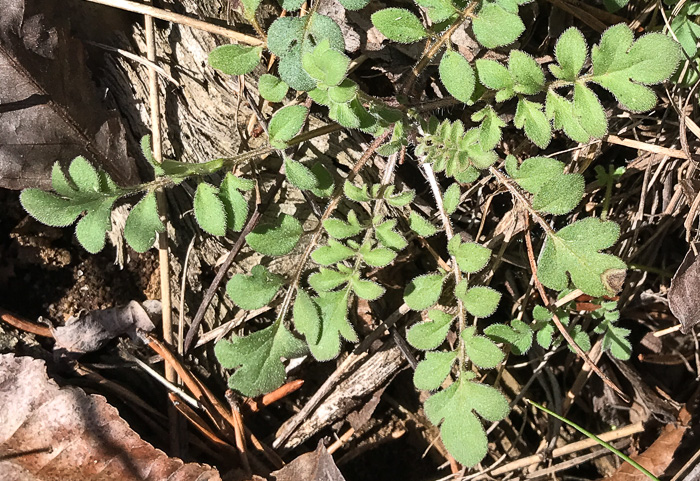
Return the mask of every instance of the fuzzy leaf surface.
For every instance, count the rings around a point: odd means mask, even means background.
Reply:
[[[165,227],[161,220],[159,215],[155,193],[151,191],[144,196],[132,209],[127,219],[124,229],[124,236],[128,244],[136,251],[141,253],[145,252],[152,247],[156,239],[156,235],[165,231]]]
[[[414,383],[417,389],[434,391],[438,389],[450,373],[452,366],[457,358],[455,350],[450,352],[427,352],[424,359],[418,363],[413,377]]]
[[[231,45],[224,45],[217,48],[210,52],[209,57],[209,64],[213,67],[228,75],[244,75],[253,71],[255,67],[259,64],[262,52],[262,47],[244,46],[233,44]]]
[[[270,144],[276,147],[283,148],[287,142],[300,132],[303,127],[308,113],[308,109],[301,105],[290,105],[278,110],[271,119],[269,126]]]
[[[349,289],[345,289],[340,291],[320,293],[318,298],[314,300],[319,307],[321,315],[321,331],[319,339],[317,343],[309,343],[309,348],[314,358],[320,361],[325,361],[333,359],[339,354],[341,345],[341,337],[352,342],[356,342],[358,338],[347,318],[349,295]]]
[[[470,102],[475,86],[476,80],[474,70],[466,59],[456,51],[449,50],[444,53],[439,65],[439,72],[441,81],[449,93],[458,100],[464,103]]]
[[[227,293],[234,303],[243,309],[250,310],[261,308],[271,301],[283,283],[283,278],[278,275],[270,273],[267,268],[261,265],[256,265],[251,270],[250,275],[240,274],[235,274],[228,282],[226,288]]]
[[[240,232],[245,225],[249,213],[248,202],[244,197],[239,190],[248,186],[243,181],[229,172],[221,183],[218,195],[224,207],[227,227],[236,232]]]
[[[385,36],[389,39],[402,43],[411,43],[416,42],[426,37],[427,33],[419,18],[414,14],[408,10],[400,8],[387,8],[378,11],[371,15],[371,20],[374,26]]]
[[[226,212],[223,203],[218,195],[219,191],[216,187],[204,182],[198,185],[194,198],[194,212],[197,222],[204,231],[212,235],[219,236],[225,235],[227,225]]]
[[[292,251],[300,239],[303,232],[302,226],[298,220],[292,216],[283,213],[279,215],[275,221],[257,226],[251,233],[246,236],[246,241],[253,250],[264,255],[275,256],[280,256],[285,255]]]
[[[443,275],[439,274],[429,274],[417,277],[410,281],[405,290],[404,295],[404,300],[409,307],[413,310],[422,310],[433,306],[438,300],[442,291],[442,286],[444,279]]]
[[[486,48],[490,49],[511,44],[522,34],[525,29],[524,25],[517,13],[508,12],[500,5],[496,3],[484,3],[476,18],[474,18],[472,23],[473,31],[477,41]]]
[[[516,319],[511,322],[510,326],[502,324],[492,324],[484,329],[484,334],[494,341],[509,344],[511,352],[516,355],[524,355],[530,348],[533,341],[533,332],[529,325]]]
[[[289,87],[284,81],[273,75],[268,74],[264,74],[259,78],[258,87],[259,93],[264,99],[274,103],[281,102],[286,97]]]
[[[415,324],[407,331],[406,336],[407,340],[413,347],[423,350],[432,350],[443,344],[453,320],[454,316],[437,309],[433,309],[427,312],[429,320]]]
[[[297,331],[306,337],[308,343],[318,343],[321,330],[321,324],[320,309],[307,292],[300,288],[297,293],[293,308],[293,315],[294,325]]]
[[[461,336],[464,341],[465,350],[470,360],[477,366],[481,368],[488,369],[496,367],[504,359],[505,355],[497,345],[493,341],[486,337],[475,334],[475,328],[471,326],[462,331]]]

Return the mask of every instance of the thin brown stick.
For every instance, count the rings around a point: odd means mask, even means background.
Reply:
[[[673,158],[688,159],[687,155],[683,150],[666,148],[664,147],[635,140],[622,138],[614,135],[607,135],[602,139],[606,142],[627,147],[645,151],[661,155],[666,155]]]
[[[603,382],[616,392],[621,399],[628,403],[631,401],[597,366],[580,346],[576,343],[558,317],[552,310],[550,310],[554,323],[567,342],[574,348],[576,352],[590,368],[594,372],[600,377]],[[528,229],[525,235],[528,257],[535,285],[544,305],[549,309],[550,303],[543,286],[537,276],[537,268],[530,234]]]
[[[219,437],[212,431],[204,420],[191,408],[185,403],[174,393],[168,393],[168,397],[177,410],[211,442],[217,446],[220,449],[231,452],[235,452],[237,449]]]
[[[263,41],[257,38],[249,36],[233,30],[169,11],[161,9],[148,5],[126,0],[84,0],[93,3],[100,4],[136,13],[138,13],[174,23],[180,24],[226,37],[236,42],[253,46],[258,46],[265,45]]]
[[[54,338],[53,334],[50,328],[25,320],[19,318],[4,309],[0,308],[0,319],[16,328],[26,332],[45,337]]]
[[[272,404],[280,400],[301,388],[305,380],[299,379],[284,384],[283,386],[265,395],[258,401],[252,398],[250,398],[245,401],[245,405],[253,412],[257,412],[264,407]]]

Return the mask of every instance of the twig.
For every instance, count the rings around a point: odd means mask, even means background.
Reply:
[[[332,444],[327,448],[328,453],[331,454],[335,453],[339,449],[341,448],[343,444],[347,442],[355,433],[355,429],[351,427],[344,433]]]
[[[186,404],[174,393],[169,393],[168,395],[170,400],[177,410],[194,426],[211,442],[215,444],[218,449],[221,449],[232,453],[236,451],[235,447],[223,440],[215,434],[198,414]]]
[[[18,329],[37,335],[45,337],[54,338],[53,334],[50,328],[28,321],[18,318],[4,309],[0,308],[0,319]]]
[[[280,400],[301,388],[304,383],[304,379],[298,379],[284,384],[279,388],[265,395],[258,401],[252,398],[246,399],[245,404],[251,411],[255,412],[260,411],[261,408],[272,404]]]
[[[84,0],[93,3],[100,4],[132,12],[146,15],[163,20],[187,26],[229,38],[237,42],[253,46],[258,46],[265,45],[263,41],[257,38],[249,36],[233,30],[169,11],[161,9],[148,5],[126,0]]]
[[[177,87],[180,87],[180,83],[156,63],[152,61],[123,49],[117,48],[104,44],[87,40],[83,40],[84,43],[106,50],[115,52],[125,57],[135,61],[149,68],[156,70],[160,75],[168,80]]]
[[[688,159],[686,153],[682,150],[667,148],[660,146],[630,139],[621,138],[613,135],[608,135],[602,139],[606,142],[627,147],[645,151],[661,155],[666,155],[673,158]],[[689,160],[697,160],[691,157]]]
[[[207,309],[215,295],[218,288],[224,277],[233,263],[238,253],[244,245],[245,238],[255,227],[259,221],[263,213],[280,188],[285,178],[284,176],[278,176],[277,181],[269,193],[262,207],[256,203],[255,210],[246,224],[224,262],[219,268],[215,277],[211,284],[207,290],[204,297],[190,326],[184,344],[184,353],[187,353],[191,347]]]

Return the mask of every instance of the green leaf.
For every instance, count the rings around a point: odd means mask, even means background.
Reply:
[[[551,120],[555,129],[562,129],[567,136],[573,140],[582,143],[586,143],[590,141],[591,137],[581,124],[580,119],[574,109],[573,102],[562,97],[550,89],[547,91],[545,113],[547,118]]]
[[[566,174],[557,177],[553,180],[544,184],[540,190],[534,196],[532,202],[532,207],[536,210],[557,215],[565,214],[573,210],[582,199],[585,187],[585,182],[583,176],[579,174]]]
[[[514,90],[515,84],[510,72],[507,68],[497,61],[489,59],[477,59],[476,65],[479,81],[485,86],[490,89],[499,91],[496,99],[498,103],[509,99],[515,94]]]
[[[344,79],[339,85],[333,86],[328,89],[328,97],[332,102],[339,103],[348,103],[357,97],[358,85],[353,81],[349,79]]]
[[[299,10],[301,6],[304,2],[304,0],[278,0],[279,3],[283,9],[288,11],[289,12],[293,12]]]
[[[330,291],[343,284],[349,281],[350,277],[350,274],[338,272],[338,271],[321,267],[319,271],[310,275],[308,280],[309,284],[315,291],[320,292]]]
[[[437,233],[438,230],[435,226],[422,216],[414,211],[411,211],[409,218],[409,225],[410,229],[417,233],[420,237],[429,237]]]
[[[248,202],[238,190],[248,185],[243,180],[238,178],[230,172],[228,172],[221,184],[218,196],[224,207],[227,227],[236,232],[240,232],[245,225],[249,213]]]
[[[340,84],[346,76],[350,62],[350,59],[343,53],[330,47],[330,43],[328,39],[324,39],[311,51],[302,55],[302,66],[309,76],[324,85],[329,86],[335,86]]]
[[[371,200],[367,190],[367,185],[363,185],[361,188],[356,186],[349,181],[346,180],[344,184],[344,193],[347,198],[356,202],[367,202]]]
[[[501,350],[495,343],[486,337],[475,334],[475,328],[471,326],[462,331],[461,336],[464,341],[465,351],[470,360],[477,366],[481,368],[488,369],[496,367],[506,357]]]
[[[111,221],[110,219],[112,207],[118,197],[111,197],[103,200],[97,205],[89,210],[85,216],[79,221],[76,227],[76,236],[81,245],[90,253],[95,254],[99,252],[104,248],[105,242],[105,235],[111,228]]]
[[[416,42],[426,37],[427,33],[419,18],[408,10],[400,8],[387,8],[376,12],[371,16],[371,20],[374,26],[385,36],[389,39],[402,43],[411,43]]]
[[[241,4],[243,5],[244,15],[245,13],[246,18],[251,19],[255,18],[255,13],[260,4],[262,0],[241,0]]]
[[[365,230],[363,226],[359,222],[354,211],[350,211],[348,214],[348,222],[333,218],[325,220],[323,223],[324,228],[330,236],[336,239],[345,239],[350,237],[354,237]]]
[[[93,193],[101,191],[100,186],[100,179],[97,171],[83,156],[75,157],[69,166],[69,175],[72,181],[79,191],[87,193]]]
[[[316,304],[312,299],[307,292],[302,289],[298,289],[293,308],[293,314],[294,326],[298,332],[305,336],[308,343],[317,343],[320,337],[321,327],[321,323],[320,310]]]
[[[545,149],[549,144],[552,137],[551,126],[542,110],[542,105],[536,102],[532,102],[522,98],[518,102],[514,119],[514,125],[518,128],[524,129],[528,138],[539,147]]]
[[[461,243],[459,236],[452,237],[458,241],[451,240],[448,246],[449,253],[456,258],[459,267],[462,272],[471,274],[482,270],[488,262],[491,256],[491,250],[481,245],[471,242]]]
[[[410,281],[407,286],[404,293],[404,300],[409,307],[413,310],[422,310],[433,306],[438,300],[442,291],[444,276],[440,274],[426,274],[415,278]]]
[[[224,45],[217,48],[210,52],[209,57],[209,61],[210,65],[226,74],[233,75],[244,75],[253,71],[255,67],[259,64],[262,52],[262,47],[244,46],[234,44],[230,45]]]
[[[145,252],[152,247],[156,239],[156,234],[161,233],[165,231],[165,227],[161,220],[159,215],[155,193],[150,191],[133,207],[126,221],[124,229],[124,236],[128,244],[136,251],[141,253]]]
[[[582,84],[577,82],[574,87],[574,111],[580,124],[583,128],[591,137],[598,138],[602,138],[607,132],[607,119],[601,103],[597,96],[589,88]]]
[[[384,294],[385,290],[382,286],[370,280],[359,279],[359,274],[354,276],[353,276],[350,283],[353,290],[358,297],[370,301],[376,300]]]
[[[317,181],[310,169],[305,166],[300,162],[287,158],[285,161],[285,173],[288,181],[296,187],[302,190],[309,190],[317,186]]]
[[[576,27],[570,27],[562,33],[557,42],[555,48],[555,56],[559,65],[550,65],[550,70],[555,77],[559,79],[573,82],[577,79],[585,63],[588,53],[588,48],[583,34]]]
[[[384,267],[389,264],[395,259],[397,254],[393,250],[386,248],[381,247],[373,249],[361,249],[360,252],[365,263],[370,266],[375,267]]]
[[[465,291],[467,283],[465,279],[459,283],[455,290],[455,295],[463,301],[464,305],[468,312],[476,317],[483,318],[487,317],[493,314],[496,310],[501,297],[500,293],[492,288],[485,286],[476,286]]]
[[[512,321],[510,326],[502,324],[492,324],[484,329],[484,334],[496,342],[501,342],[509,345],[511,352],[516,355],[524,355],[531,347],[533,339],[533,332],[529,325],[516,319]]]
[[[300,132],[304,125],[308,113],[308,109],[301,105],[291,105],[282,108],[275,113],[270,122],[269,127],[270,142],[274,147],[283,148],[287,142]]]
[[[406,336],[407,341],[415,348],[423,350],[431,350],[437,348],[444,342],[454,318],[454,316],[437,309],[431,309],[427,315],[429,320],[415,324],[407,331]]]
[[[481,122],[479,129],[479,143],[484,150],[486,151],[494,149],[498,144],[502,137],[502,129],[507,125],[496,113],[490,105],[472,115],[471,119],[476,122]]]
[[[28,189],[24,189],[20,195],[20,201],[23,207],[30,215],[43,224],[55,227],[64,227],[73,223],[84,209],[83,204],[75,202],[48,192],[43,191],[39,189],[32,188]]]
[[[459,205],[461,194],[460,186],[456,183],[452,183],[449,187],[445,192],[443,196],[443,202],[445,211],[449,214],[453,214],[456,210]]]
[[[335,185],[332,175],[320,162],[316,162],[310,169],[311,173],[315,176],[316,182],[316,186],[310,189],[313,194],[321,198],[327,198],[332,195]]]
[[[418,364],[415,370],[413,380],[417,389],[432,391],[438,389],[448,376],[457,357],[456,350],[449,352],[427,352],[424,359]]]
[[[486,48],[490,49],[511,44],[523,33],[525,27],[519,16],[515,13],[508,12],[499,5],[495,3],[484,3],[477,16],[472,21],[472,28],[477,41]]]
[[[55,192],[61,196],[68,197],[74,197],[77,192],[75,187],[72,181],[68,180],[59,162],[55,162],[52,167],[51,180],[52,178],[52,187]]]
[[[666,35],[659,33],[647,34],[635,41],[632,30],[625,24],[618,24],[607,29],[603,34],[599,45],[594,46],[591,52],[593,75],[590,80],[600,85],[611,92],[623,106],[632,111],[648,111],[656,105],[656,95],[652,90],[645,86],[660,83],[670,78],[677,68],[682,56],[680,45]]]
[[[395,219],[389,219],[375,226],[375,235],[378,241],[385,247],[395,250],[400,250],[405,248],[408,244],[404,237],[399,233],[394,230],[397,222]]]
[[[344,103],[333,103],[329,110],[329,117],[337,122],[341,125],[348,128],[359,128],[361,124],[359,117],[351,106],[351,105]]]
[[[339,0],[342,6],[349,10],[359,10],[363,8],[369,4],[371,0]]]
[[[325,266],[337,263],[344,260],[355,256],[356,252],[345,244],[333,239],[328,239],[328,245],[316,248],[311,255],[312,259],[317,263]]]
[[[526,53],[519,50],[511,50],[508,63],[508,69],[515,83],[514,88],[515,92],[527,95],[533,95],[541,92],[544,88],[545,80],[544,73],[534,58]]]
[[[432,423],[440,426],[440,431],[443,442],[448,451],[460,463],[468,467],[472,467],[481,461],[486,455],[488,448],[487,438],[482,425],[471,410],[476,410],[481,416],[490,421],[496,421],[504,418],[509,412],[508,402],[502,394],[493,387],[464,380],[466,376],[462,375],[459,380],[446,389],[437,393],[429,398],[425,403],[425,411],[427,416]]]
[[[433,23],[440,23],[459,13],[459,12],[455,7],[450,0],[416,0],[416,4],[426,9],[428,16]]]
[[[464,103],[470,102],[476,83],[474,71],[468,61],[460,54],[452,50],[449,50],[444,53],[439,65],[439,72],[441,81],[449,93],[458,100]]]
[[[409,189],[398,194],[387,196],[386,194],[384,197],[387,202],[391,205],[395,207],[402,207],[411,203],[415,198],[415,192],[413,189]]]
[[[254,397],[267,393],[281,386],[286,379],[285,370],[281,358],[289,359],[303,355],[306,351],[306,345],[290,333],[285,326],[280,323],[276,323],[268,327],[244,337],[234,336],[230,341],[222,340],[216,344],[215,351],[216,357],[224,368],[237,370],[230,377],[228,383],[231,388],[246,396]]]
[[[243,309],[252,310],[260,308],[268,304],[274,297],[283,283],[283,278],[278,275],[270,273],[267,268],[261,265],[257,265],[252,268],[250,275],[236,274],[228,281],[226,288],[227,293],[234,303]]]
[[[263,255],[276,256],[282,256],[287,254],[293,250],[301,237],[303,230],[299,221],[292,216],[282,213],[272,222],[257,226],[251,233],[246,236],[246,241],[253,250]]]
[[[258,87],[259,93],[264,99],[274,103],[283,101],[282,100],[286,97],[289,87],[284,81],[273,75],[268,74],[264,74],[259,78]]]
[[[569,285],[568,273],[575,287],[592,296],[597,297],[613,293],[605,285],[603,281],[607,271],[615,272],[626,269],[626,265],[618,257],[598,252],[613,245],[617,240],[620,233],[619,226],[613,222],[600,220],[596,218],[588,218],[579,220],[555,233],[548,235],[538,261],[538,276],[543,285],[552,289],[559,290],[565,289]]]
[[[336,358],[340,351],[340,337],[355,343],[358,340],[357,335],[349,322],[347,318],[347,307],[349,299],[349,289],[345,289],[337,292],[325,292],[320,294],[316,301],[320,309],[322,322],[321,334],[317,343],[309,342],[309,347],[314,358],[320,361],[326,361]]]
[[[198,185],[194,198],[194,212],[197,222],[204,231],[212,235],[221,236],[226,234],[227,220],[224,205],[218,195],[218,189],[210,184],[203,182]]]
[[[632,346],[628,338],[631,331],[628,329],[618,327],[608,322],[608,327],[603,337],[602,348],[608,351],[616,358],[622,360],[629,360],[632,353]]]

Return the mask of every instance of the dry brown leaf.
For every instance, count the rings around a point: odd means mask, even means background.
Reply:
[[[316,451],[304,454],[298,457],[293,461],[277,471],[271,473],[272,479],[276,481],[346,481],[335,464],[333,458],[328,452],[322,442],[320,441]]]
[[[219,472],[207,466],[191,463],[185,464],[179,459],[169,457],[141,439],[102,396],[85,394],[81,389],[70,387],[61,388],[47,376],[45,362],[28,357],[17,357],[12,354],[0,355],[0,478],[4,481],[87,481],[118,480],[122,481],[141,480],[164,481],[220,481]]]
[[[50,188],[50,172],[54,161],[68,162],[76,156],[83,155],[110,173],[117,182],[123,184],[136,184],[139,178],[134,161],[127,156],[124,129],[118,118],[107,111],[90,76],[82,44],[69,36],[69,17],[65,3],[51,0],[0,0],[0,113],[0,187],[14,189],[30,187]]]
[[[70,317],[65,325],[51,330],[56,341],[54,349],[74,353],[83,353],[95,351],[111,340],[123,334],[129,334],[132,339],[136,339],[136,328],[146,331],[152,331],[155,327],[151,321],[147,312],[138,302],[132,301],[126,306],[92,311],[77,317]]]
[[[680,425],[668,424],[664,428],[661,434],[647,450],[636,456],[631,458],[657,477],[662,475],[670,464],[685,432],[688,427]],[[612,475],[603,479],[602,481],[648,481],[648,477],[628,463],[623,463],[621,467]]]
[[[672,312],[681,324],[683,333],[688,333],[693,326],[700,322],[700,274],[700,256],[696,256],[692,248],[690,249],[684,259],[674,276],[671,282],[671,286],[668,293],[669,306]]]

